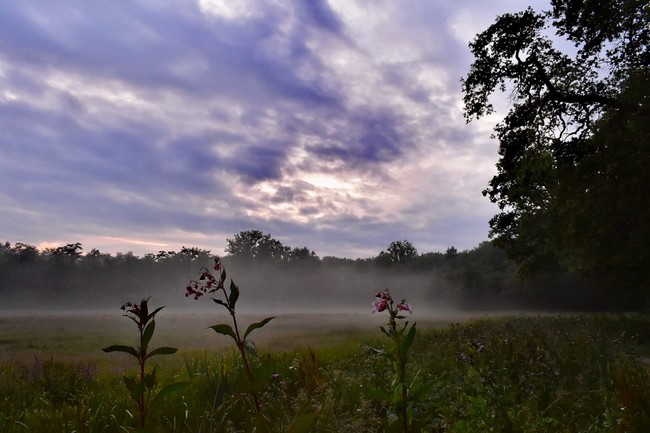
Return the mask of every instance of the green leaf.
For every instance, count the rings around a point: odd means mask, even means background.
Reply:
[[[391,403],[394,405],[398,405],[403,402],[403,391],[406,386],[406,384],[402,383],[398,383],[393,390],[393,393],[391,399]]]
[[[156,373],[157,369],[155,366],[154,369],[149,373],[145,374],[143,382],[146,389],[151,389],[155,386],[156,382]]]
[[[234,309],[236,303],[239,297],[240,292],[238,286],[233,282],[235,281],[231,280],[230,285],[230,293],[228,301],[229,301],[230,307]]]
[[[160,306],[162,307],[159,307],[147,316],[147,321],[151,320],[158,312],[164,308],[166,307],[164,306]]]
[[[143,334],[143,348],[147,347],[152,337],[155,330],[155,320],[152,320],[146,327]]]
[[[135,379],[131,377],[125,376],[123,378],[124,384],[130,392],[132,390],[136,383]]]
[[[154,398],[154,402],[168,395],[178,391],[184,388],[190,384],[190,382],[185,381],[183,382],[178,382],[166,385],[158,392]]]
[[[133,400],[137,401],[143,396],[145,391],[142,383],[135,383],[134,388],[130,389],[130,393]]]
[[[178,349],[177,348],[167,347],[159,347],[152,351],[147,355],[145,359],[147,359],[154,356],[161,355],[168,355],[176,353]]]
[[[262,320],[262,321],[251,324],[247,329],[244,335],[244,339],[253,331],[256,329],[262,328],[264,326],[273,319],[276,317],[269,317]]]
[[[216,303],[225,307],[228,308],[228,305],[226,303],[219,299],[213,298],[211,299]]]
[[[225,335],[230,337],[236,342],[237,340],[236,335],[234,331],[230,325],[226,324],[219,324],[209,327],[209,328],[220,334]]]
[[[144,385],[141,383],[136,381],[134,378],[125,376],[124,378],[124,382],[127,388],[128,389],[133,400],[138,401],[144,394]]]
[[[138,326],[140,326],[139,321],[140,320],[136,317],[135,317],[128,315],[125,314],[124,317],[128,317],[131,320]]]
[[[401,346],[403,355],[407,353],[414,339],[416,333],[416,329],[415,322],[410,328],[406,336],[402,341]]]
[[[113,345],[103,349],[102,350],[107,353],[112,352],[121,352],[129,354],[139,359],[140,355],[138,351],[133,347],[124,345]]]

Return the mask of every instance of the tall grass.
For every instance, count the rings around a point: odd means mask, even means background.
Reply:
[[[407,377],[414,378],[422,392],[413,407],[414,431],[439,432],[650,432],[650,381],[646,367],[636,356],[650,354],[650,322],[644,317],[580,316],[484,319],[437,329],[419,329],[411,349]],[[141,430],[120,374],[96,369],[93,363],[58,361],[50,358],[0,364],[0,432],[22,432],[250,432],[253,428],[251,399],[242,398],[248,382],[236,352],[197,351],[177,357],[177,363],[165,363],[159,370],[162,382],[191,381],[182,391],[168,395],[150,409],[147,426]],[[261,350],[253,370],[265,383],[261,397],[265,415],[273,421],[272,432],[299,431],[302,425],[314,432],[382,432],[391,403],[387,398],[393,373],[385,358],[375,356],[366,347],[381,345],[379,332],[374,339],[361,334],[327,346],[280,351]]]

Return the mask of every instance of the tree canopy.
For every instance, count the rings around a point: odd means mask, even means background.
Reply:
[[[395,241],[391,242],[387,249],[379,253],[378,260],[381,262],[397,264],[404,264],[413,260],[418,254],[417,250],[411,242],[407,240]]]
[[[252,260],[281,262],[289,260],[291,249],[283,245],[279,240],[272,238],[270,234],[265,234],[259,230],[247,230],[234,235],[234,238],[226,240],[228,245],[225,250],[231,256],[236,259],[248,261]]]
[[[495,129],[495,136],[499,141],[497,172],[483,193],[501,209],[490,222],[492,236],[497,244],[505,248],[524,274],[558,265],[594,277],[606,284],[617,284],[618,298],[629,304],[638,301],[641,294],[648,291],[650,262],[646,246],[650,240],[650,195],[647,189],[650,184],[650,109],[649,105],[650,85],[650,3],[637,0],[552,0],[552,10],[538,13],[531,9],[503,15],[469,44],[475,59],[467,76],[462,80],[466,119],[470,121],[494,112],[493,99],[498,91],[509,92],[509,111]]]

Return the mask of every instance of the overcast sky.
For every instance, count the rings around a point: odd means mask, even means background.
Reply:
[[[292,247],[310,247],[318,256],[373,257],[395,240],[410,240],[420,252],[443,251],[450,246],[469,250],[488,238],[488,220],[498,209],[480,194],[496,171],[497,143],[489,138],[497,116],[467,125],[462,115],[460,81],[473,61],[466,44],[502,13],[522,10],[527,5],[518,0],[403,0],[111,0],[1,0],[0,5],[0,241],[25,242],[41,248],[81,242],[86,252],[93,248],[110,253],[133,251],[136,255],[194,245],[222,255],[227,239],[243,230],[258,229]],[[546,9],[546,2],[538,2],[537,10]]]

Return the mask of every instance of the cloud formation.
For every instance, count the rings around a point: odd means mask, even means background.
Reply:
[[[464,124],[459,81],[472,61],[466,44],[500,13],[522,9],[516,1],[446,3],[416,0],[410,2],[329,0],[243,1],[203,0],[82,2],[5,0],[0,7],[0,241],[60,244],[81,241],[87,249],[143,253],[195,245],[221,254],[227,238],[242,230],[259,229],[294,247],[308,246],[322,256],[359,257],[374,256],[393,240],[408,239],[422,252],[443,250],[447,247],[470,248],[487,239],[488,221],[496,209],[480,194],[495,171],[496,144],[489,139],[491,120]]]

